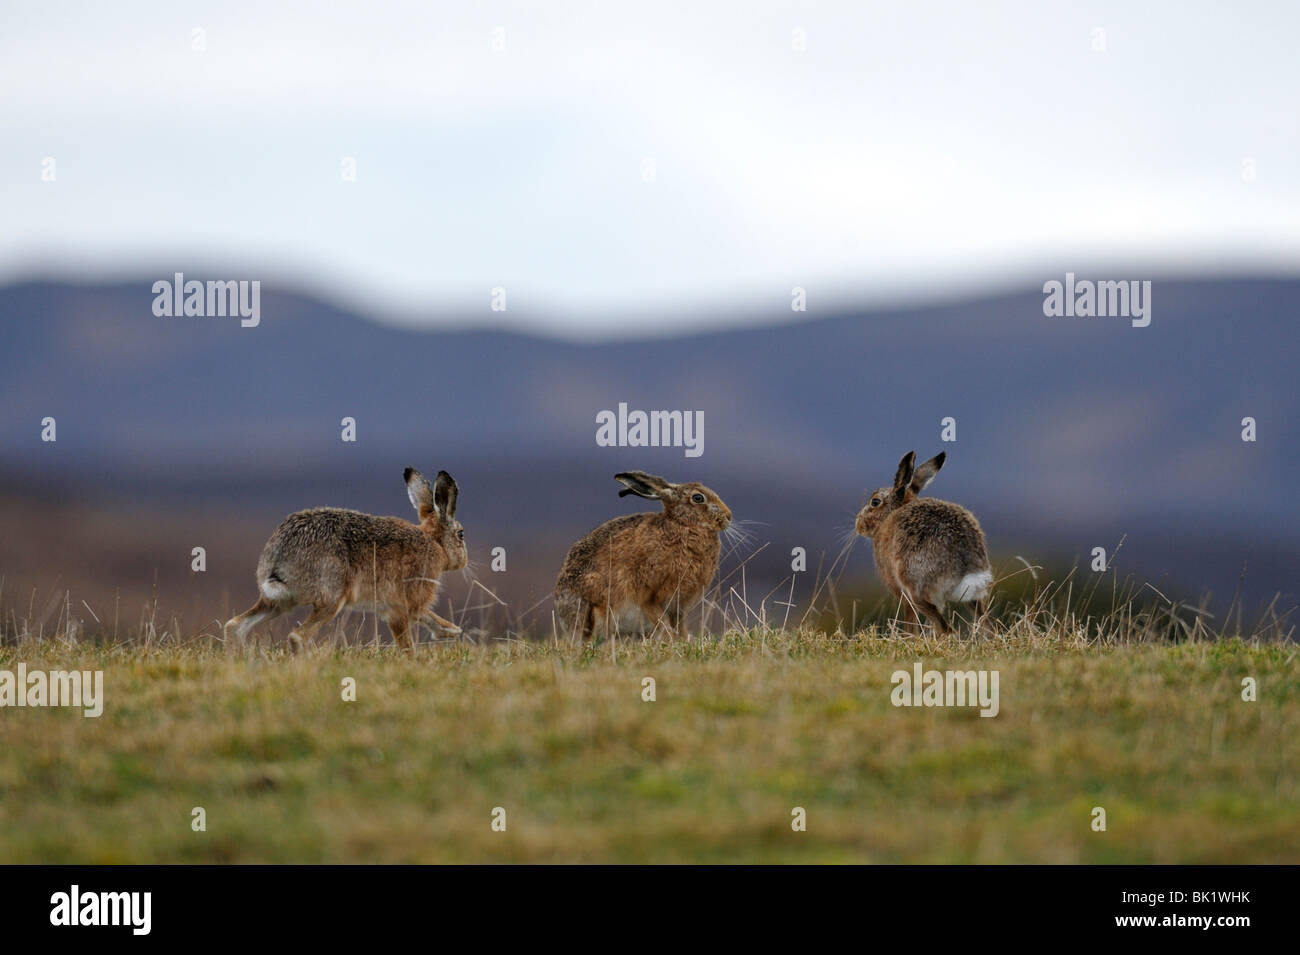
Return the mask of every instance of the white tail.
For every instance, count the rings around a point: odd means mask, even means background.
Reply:
[[[966,603],[986,598],[993,581],[992,574],[988,569],[964,576],[952,590],[950,599],[957,603]]]

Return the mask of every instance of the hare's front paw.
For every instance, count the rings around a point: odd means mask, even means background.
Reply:
[[[462,631],[460,627],[436,614],[429,613],[426,619],[429,624],[440,632],[452,636],[460,635]]]

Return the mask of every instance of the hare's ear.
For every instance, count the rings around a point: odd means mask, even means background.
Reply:
[[[902,458],[897,469],[894,481],[894,495],[896,499],[900,503],[904,500],[914,472],[915,452],[911,451]]]
[[[439,471],[436,480],[433,496],[434,503],[440,517],[446,521],[455,517],[458,495],[458,485],[446,471]]]
[[[418,516],[421,522],[436,510],[434,490],[427,479],[416,469],[408,467],[403,471],[410,501],[417,511]]]
[[[912,493],[918,495],[929,485],[943,465],[946,458],[946,452],[941,452],[940,454],[918,466],[915,471],[909,486]]]
[[[615,479],[624,484],[625,488],[619,492],[620,498],[629,494],[635,494],[644,498],[655,500],[661,500],[665,498],[673,486],[663,478],[639,471],[622,472],[615,475]]]

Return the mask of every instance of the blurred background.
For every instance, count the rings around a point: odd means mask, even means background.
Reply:
[[[1300,337],[1300,63],[1294,55],[1300,9],[1287,3],[991,4],[708,3],[614,9],[593,3],[351,4],[347,3],[7,3],[0,19],[0,603],[5,626],[57,627],[61,616],[125,630],[149,614],[200,629],[253,602],[256,555],[286,512],[322,503],[406,515],[402,467],[453,473],[479,581],[507,605],[511,624],[550,631],[548,594],[569,543],[602,520],[651,505],[616,496],[615,471],[637,468],[713,486],[753,535],[722,568],[755,606],[773,591],[802,611],[838,557],[865,490],[889,481],[903,452],[949,457],[929,493],[968,505],[983,521],[999,574],[1015,574],[1025,560],[1060,574],[1104,546],[1115,570],[1215,610],[1294,607],[1300,570],[1296,358]],[[1152,281],[1151,320],[1045,317],[1042,285],[1070,272],[1082,279]],[[235,317],[156,317],[152,284],[180,272],[188,279],[261,281],[260,325],[244,329]],[[704,450],[596,447],[596,414],[627,406],[704,412]],[[866,542],[835,565],[845,603],[878,593]],[[441,609],[470,614],[487,592],[453,577]],[[806,548],[809,572],[790,582],[793,547]],[[491,548],[505,547],[506,571],[490,570]],[[340,440],[343,417],[356,419],[356,442]],[[206,571],[192,571],[192,548],[205,547]],[[1244,417],[1256,419],[1257,441],[1242,441]],[[57,420],[57,441],[42,441],[44,418]]]

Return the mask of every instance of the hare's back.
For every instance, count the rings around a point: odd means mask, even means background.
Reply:
[[[612,519],[602,524],[572,545],[565,559],[560,576],[561,581],[578,576],[589,571],[609,564],[612,559],[620,563],[628,558],[631,549],[641,547],[652,514],[633,514]]]
[[[396,549],[423,549],[426,545],[423,535],[415,525],[397,518],[376,516],[348,509],[324,507],[296,512],[286,517],[267,542],[262,558],[264,563],[281,564],[289,561],[295,564],[308,563],[328,558],[349,565],[363,558],[369,559],[377,550],[386,552]]]
[[[903,507],[892,515],[894,551],[901,556],[914,554],[943,555],[955,562],[978,570],[988,565],[984,535],[974,515],[958,504],[931,498],[921,498]]]

